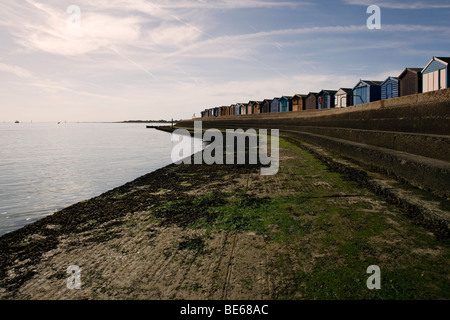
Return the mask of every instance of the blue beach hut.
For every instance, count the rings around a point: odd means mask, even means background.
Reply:
[[[335,90],[321,90],[317,96],[317,109],[325,109],[334,108],[335,102],[335,94],[338,92]]]
[[[232,105],[234,110],[234,115],[240,115],[240,107],[239,103],[237,104]]]
[[[381,96],[381,85],[382,81],[360,80],[357,84],[353,89],[353,105],[357,105],[374,101],[380,100]]]
[[[387,79],[382,82],[381,87],[381,100],[400,97],[399,96],[399,80],[397,77],[393,77],[389,76]]]
[[[291,97],[289,96],[282,96],[279,100],[279,111],[281,112],[285,112],[292,111]]]
[[[271,101],[270,106],[270,112],[273,113],[280,112],[280,98],[275,98]]]

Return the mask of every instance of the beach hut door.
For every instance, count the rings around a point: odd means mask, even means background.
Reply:
[[[446,69],[441,69],[440,72],[440,78],[439,85],[439,89],[442,89],[447,88],[446,79]]]
[[[341,107],[345,107],[347,106],[346,103],[347,98],[346,95],[342,95],[340,99],[341,99]]]
[[[386,98],[388,99],[392,98],[392,85],[390,82],[388,85],[387,83],[386,90]]]

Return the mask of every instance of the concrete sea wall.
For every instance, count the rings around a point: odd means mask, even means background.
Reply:
[[[300,136],[304,141],[325,147],[329,150],[364,164],[373,169],[380,171],[412,185],[431,192],[437,196],[446,198],[450,196],[450,89],[442,90],[383,100],[345,108],[247,115],[238,115],[184,120],[177,123],[177,127],[193,127],[194,121],[202,121],[203,128],[259,128],[278,129],[283,132]]]

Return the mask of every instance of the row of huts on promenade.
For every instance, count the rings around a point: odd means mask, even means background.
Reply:
[[[252,101],[207,109],[201,112],[201,117],[214,117],[230,115],[239,115],[296,111],[316,109],[341,108],[386,99],[442,89],[449,88],[450,78],[449,65],[450,61],[450,57],[433,57],[429,63],[423,68],[405,68],[401,74],[396,77],[390,76],[383,81],[365,80],[361,80],[352,88],[341,88],[337,90],[322,90],[319,92],[310,92],[307,94],[296,94],[292,96],[284,96],[258,101]]]

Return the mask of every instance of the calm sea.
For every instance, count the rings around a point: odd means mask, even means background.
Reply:
[[[0,123],[0,236],[70,205],[93,197],[171,163],[171,155],[172,147],[171,134],[153,129],[147,129],[145,124],[99,123]]]

